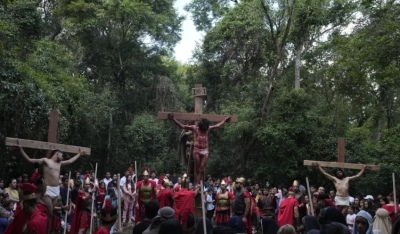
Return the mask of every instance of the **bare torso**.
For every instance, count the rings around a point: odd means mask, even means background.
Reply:
[[[200,130],[199,129],[197,126],[194,132],[194,147],[200,149],[208,149],[208,131],[204,132]]]
[[[336,190],[336,196],[341,197],[348,197],[349,195],[348,191],[349,185],[349,177],[345,177],[342,179],[340,179],[336,177],[333,178],[335,179],[334,183]]]
[[[59,186],[59,178],[60,174],[61,162],[56,162],[50,159],[44,158],[43,161],[43,176],[48,186],[52,186],[54,187]]]

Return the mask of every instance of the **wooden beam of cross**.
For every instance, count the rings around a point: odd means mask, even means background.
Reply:
[[[49,157],[52,150],[59,150],[63,152],[70,153],[76,153],[83,152],[89,156],[91,152],[91,149],[86,147],[73,146],[69,145],[57,144],[57,140],[58,118],[58,112],[55,108],[50,113],[50,117],[48,135],[48,142],[45,142],[30,140],[14,138],[6,138],[5,143],[7,146],[22,147],[38,149],[47,150],[47,157]]]
[[[311,160],[304,160],[304,165],[307,166],[313,166],[312,164],[315,162],[319,164],[322,167],[342,168],[345,169],[355,169],[359,170],[363,169],[364,164],[345,163],[345,139],[343,138],[339,138],[338,141],[338,162],[315,161]],[[376,165],[366,165],[368,169],[374,171],[378,171],[380,170],[380,166]]]
[[[57,143],[57,139],[58,123],[58,113],[57,109],[52,109],[50,113],[49,127],[48,134],[48,142],[55,143]],[[47,158],[49,158],[52,151],[48,150],[46,156],[47,154]]]
[[[8,146],[18,147],[19,146],[23,148],[29,148],[45,150],[60,150],[61,152],[72,153],[76,153],[83,152],[87,155],[91,155],[91,149],[86,147],[75,146],[46,142],[30,140],[14,138],[11,138],[7,137],[5,143]]]
[[[168,115],[169,113],[173,113],[175,118],[178,120],[193,121],[201,121],[201,119],[206,119],[210,121],[211,122],[220,122],[224,120],[226,116],[226,115],[203,114],[203,108],[204,98],[206,95],[206,89],[204,86],[203,88],[201,84],[196,84],[192,91],[195,101],[195,113],[189,113],[167,112],[158,112],[157,120],[169,120]],[[231,118],[229,122],[227,123],[234,123],[238,122],[238,118],[235,116],[230,116]]]

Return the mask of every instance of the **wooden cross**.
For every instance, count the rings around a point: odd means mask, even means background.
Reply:
[[[226,116],[222,115],[203,114],[204,99],[207,93],[206,88],[199,84],[195,84],[195,87],[191,90],[194,97],[195,105],[195,113],[179,113],[173,112],[175,119],[179,120],[194,121],[200,121],[204,118],[212,122],[220,122],[224,120]],[[199,218],[202,217],[202,209],[204,206],[201,197],[197,196],[195,200],[195,217]],[[158,120],[165,120],[169,119],[168,116],[169,112],[158,112]],[[236,123],[239,119],[235,116],[231,116],[229,123]],[[195,165],[191,165],[189,161],[188,168],[192,172],[196,171]],[[196,179],[194,177],[194,181],[201,181]]]
[[[344,168],[346,169],[356,169],[360,170],[363,169],[363,164],[345,163],[345,139],[343,138],[339,138],[338,141],[338,162],[315,161],[309,160],[304,160],[304,165],[307,166],[312,166],[312,162],[316,162],[322,167]],[[380,170],[380,166],[376,165],[366,165],[368,169],[372,170],[373,171],[378,171]]]
[[[79,153],[79,149],[81,152],[85,152],[85,154],[90,155],[91,151],[90,148],[75,146],[60,144],[56,144],[57,140],[58,118],[58,111],[54,108],[50,113],[50,118],[48,136],[48,142],[45,142],[30,140],[14,138],[6,138],[5,143],[8,146],[19,146],[25,148],[31,148],[38,149],[47,150],[47,156],[50,156],[51,150],[59,150],[63,152],[70,153]]]
[[[221,115],[203,114],[204,97],[206,96],[206,89],[204,86],[203,88],[201,84],[195,84],[195,88],[192,89],[192,93],[194,97],[195,101],[195,113],[183,113],[173,112],[174,116],[177,120],[196,121],[200,121],[204,118],[210,121],[211,122],[219,122],[223,121],[226,116],[225,115]],[[158,112],[158,120],[165,120],[169,119],[167,114],[172,113],[170,112]],[[235,116],[231,116],[229,123],[236,123],[239,119]]]

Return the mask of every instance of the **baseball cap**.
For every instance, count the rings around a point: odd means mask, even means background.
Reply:
[[[374,197],[371,195],[366,195],[368,196],[364,197],[364,199],[367,199],[374,200]]]

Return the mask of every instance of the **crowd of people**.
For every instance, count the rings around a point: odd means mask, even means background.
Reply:
[[[349,195],[349,202],[345,213],[337,206],[336,190],[325,191],[324,187],[310,186],[311,200],[305,186],[297,180],[290,186],[278,186],[268,181],[262,184],[242,177],[234,180],[230,177],[218,179],[207,176],[204,181],[204,208],[206,212],[206,233],[356,233],[364,234],[379,233],[384,234],[399,233],[400,227],[399,223],[400,217],[395,215],[395,197],[391,194],[384,196],[379,194],[375,197],[369,195],[362,197]],[[90,228],[92,214],[101,220],[100,228],[106,233],[115,233],[115,223],[118,219],[117,208],[121,207],[122,213],[119,219],[124,226],[130,223],[135,224],[132,234],[151,233],[204,233],[203,221],[195,217],[195,199],[201,190],[199,185],[194,186],[186,175],[166,174],[159,175],[146,169],[141,175],[137,176],[133,167],[128,167],[118,184],[117,174],[105,173],[103,179],[90,171],[85,172],[75,171],[68,181],[68,172],[59,176],[59,195],[51,219],[49,233],[62,233],[65,227],[69,233],[87,233]],[[6,187],[4,181],[0,179],[0,233],[22,233],[26,227],[19,216],[22,212],[27,216],[35,216],[42,224],[47,222],[48,217],[45,204],[41,199],[46,189],[45,182],[37,169],[30,178],[26,173],[15,179],[11,179]],[[46,233],[46,226],[41,228],[33,226],[37,233]],[[118,193],[122,199],[118,205]],[[68,223],[63,223],[66,215]]]
[[[120,222],[122,227],[134,223],[133,234],[193,233],[281,233],[326,233],[383,234],[400,233],[400,217],[396,213],[398,209],[395,196],[372,195],[351,197],[348,192],[350,182],[360,178],[365,171],[366,166],[355,176],[347,177],[342,170],[337,170],[335,175],[330,175],[316,163],[312,164],[328,179],[332,181],[335,189],[327,191],[322,187],[310,186],[309,190],[297,179],[289,186],[277,185],[270,181],[261,184],[249,179],[241,177],[234,179],[228,177],[217,179],[207,176],[203,182],[204,187],[193,183],[186,174],[158,174],[146,167],[138,176],[133,166],[129,167],[120,180],[117,175],[107,172],[102,176],[91,171],[74,171],[71,176],[67,173],[61,173],[61,166],[72,163],[85,154],[80,152],[69,160],[63,160],[63,153],[57,150],[52,152],[48,158],[30,159],[20,147],[21,152],[27,161],[35,164],[37,168],[30,177],[26,174],[10,180],[7,186],[0,179],[0,233],[12,234],[25,233],[61,233],[66,229],[67,233],[91,233],[100,234],[117,233],[115,222]],[[206,217],[200,219],[203,209]],[[122,209],[121,215],[116,211]],[[40,165],[43,171],[39,171]]]

